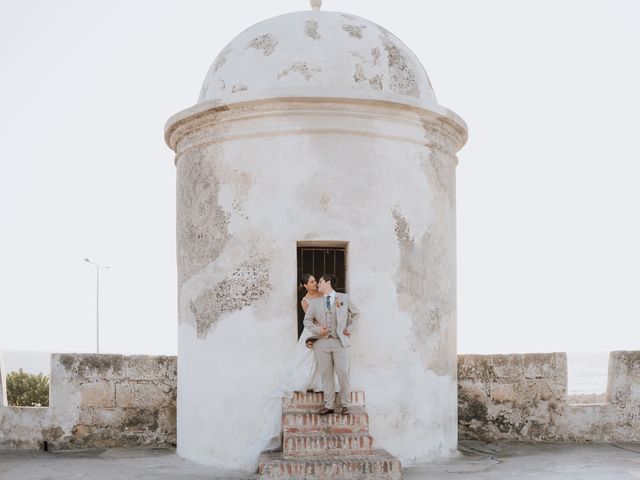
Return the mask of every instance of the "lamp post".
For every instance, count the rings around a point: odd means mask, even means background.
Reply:
[[[100,268],[111,268],[105,265],[100,265],[96,263],[91,261],[87,258],[84,258],[84,261],[96,267],[96,352],[99,353],[99,286]]]

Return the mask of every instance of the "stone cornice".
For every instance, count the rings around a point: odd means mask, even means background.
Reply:
[[[179,155],[195,147],[227,140],[296,134],[325,133],[367,135],[421,144],[441,151],[454,157],[467,140],[467,128],[463,120],[453,112],[442,107],[435,111],[390,102],[355,99],[325,98],[293,98],[287,97],[227,105],[205,102],[180,112],[170,118],[165,127],[165,140],[168,146]],[[283,121],[273,122],[277,117]]]

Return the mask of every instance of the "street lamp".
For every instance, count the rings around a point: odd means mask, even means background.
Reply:
[[[96,263],[91,261],[87,258],[84,258],[84,261],[96,267],[96,350],[99,355],[99,286],[100,268],[111,268],[105,265],[100,265]]]

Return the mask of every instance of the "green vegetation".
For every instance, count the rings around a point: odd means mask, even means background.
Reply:
[[[18,372],[12,372],[7,375],[6,382],[8,406],[49,406],[49,378],[41,373],[37,374],[31,374],[20,369]]]

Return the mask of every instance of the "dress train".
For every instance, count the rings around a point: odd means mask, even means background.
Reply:
[[[306,339],[312,335],[311,331],[305,327],[291,355],[288,359],[283,369],[278,376],[276,386],[272,394],[267,401],[263,413],[265,424],[259,436],[258,443],[256,450],[257,456],[264,451],[270,451],[278,449],[281,444],[282,420],[282,399],[286,396],[292,397],[294,392],[313,390],[317,393],[322,391],[321,379],[315,352],[306,346]],[[333,378],[337,386],[337,379]]]

